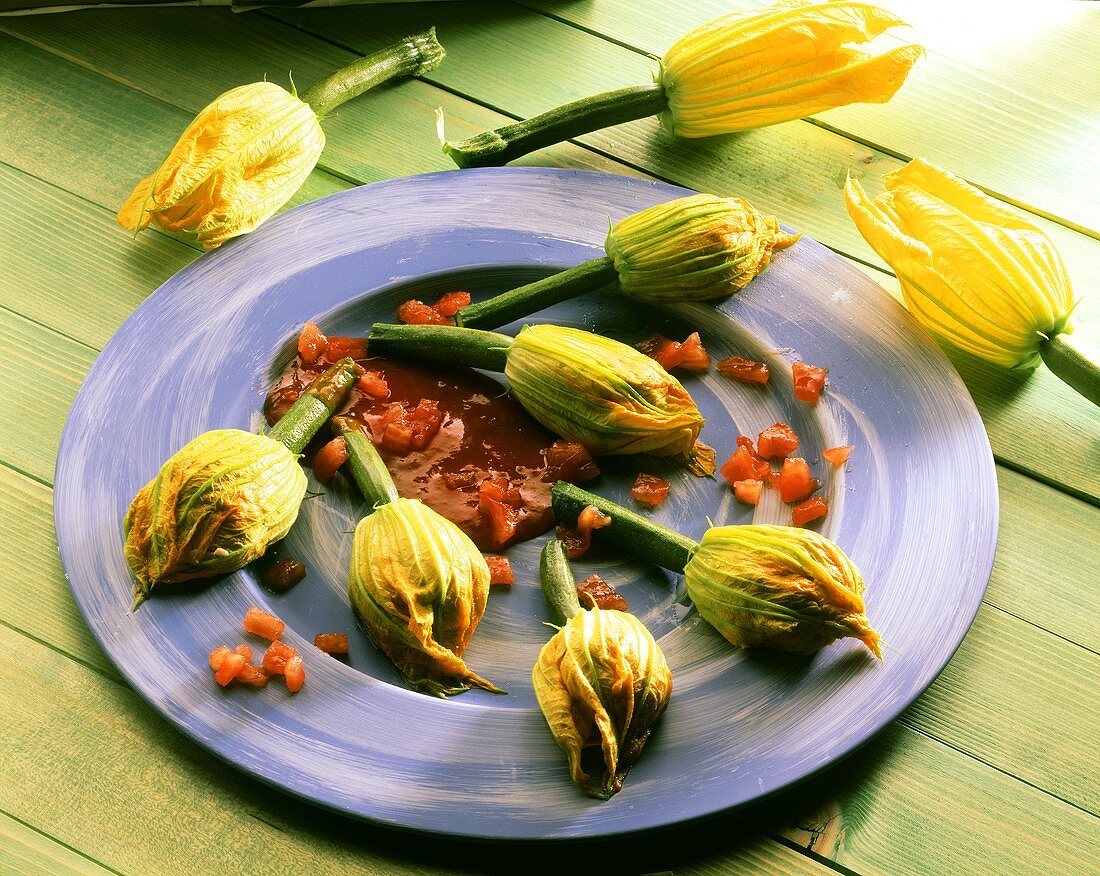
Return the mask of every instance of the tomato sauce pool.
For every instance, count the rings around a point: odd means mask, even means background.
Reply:
[[[296,356],[270,390],[264,408],[269,424],[277,421],[315,377],[344,355],[351,355],[369,375],[353,389],[340,415],[356,420],[377,446],[401,496],[419,499],[460,527],[483,550],[496,550],[543,533],[554,525],[549,490],[558,479],[578,483],[597,477],[599,469],[583,447],[559,440],[529,416],[495,379],[469,368],[428,365],[368,356],[364,340],[330,337],[311,364]],[[312,447],[313,451],[332,437],[324,434]]]

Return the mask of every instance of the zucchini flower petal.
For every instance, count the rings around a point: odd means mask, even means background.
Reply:
[[[475,545],[458,527],[417,500],[395,498],[360,521],[355,530],[349,576],[349,594],[353,610],[375,644],[388,656],[412,688],[441,698],[475,687],[495,692],[499,689],[467,668],[462,656],[485,610],[490,578],[488,566]]]
[[[269,545],[286,535],[297,516],[308,483],[294,453],[276,439],[229,428],[207,432],[195,438],[164,463],[156,477],[137,493],[124,519],[125,557],[136,577],[135,608],[159,585],[230,573],[261,557]]]
[[[531,676],[538,703],[559,746],[566,752],[573,781],[590,796],[607,799],[620,790],[628,770],[642,752],[652,728],[669,703],[673,681],[662,652],[645,626],[630,613],[594,608],[575,613],[542,649]]]
[[[797,241],[801,235],[783,233],[775,217],[762,214],[749,202],[741,198],[724,198],[709,194],[698,194],[654,206],[622,219],[610,229],[604,248],[614,263],[622,291],[631,297],[654,303],[679,300],[706,300],[728,295],[741,289],[769,265],[773,250],[787,248]]]
[[[661,114],[662,124],[677,137],[704,137],[775,124],[809,116],[827,109],[856,102],[884,103],[893,96],[924,49],[917,45],[905,45],[874,56],[851,47],[851,43],[863,43],[904,22],[883,9],[862,2],[811,2],[807,0],[789,0],[764,9],[728,14],[699,27],[682,37],[664,54],[659,79],[668,100],[667,110]]]
[[[871,200],[858,182],[849,178],[845,190],[847,209],[862,235],[897,274],[908,309],[926,327],[963,350],[1005,367],[1031,368],[1039,364],[1044,341],[1073,330],[1072,314],[1077,303],[1063,260],[1047,236],[1023,216],[942,169],[917,158],[885,177],[886,191]]]
[[[814,532],[797,527],[764,525],[710,527],[684,569],[686,588],[700,615],[734,645],[762,646],[798,653],[812,653],[840,638],[853,637],[863,642],[878,659],[882,657],[880,638],[867,619],[863,600],[864,582],[857,568],[834,542]]]
[[[315,167],[326,142],[316,114],[311,107],[273,82],[258,82],[228,90],[199,113],[157,172],[139,183],[116,217],[123,227],[136,232],[152,224],[168,231],[193,232],[205,249],[214,248],[233,237],[250,232],[279,209],[294,194]]]
[[[651,358],[626,345],[590,332],[552,325],[525,326],[508,349],[505,370],[515,397],[537,420],[566,439],[578,441],[595,454],[649,453],[667,456],[690,455],[705,421],[689,394],[677,380]]]

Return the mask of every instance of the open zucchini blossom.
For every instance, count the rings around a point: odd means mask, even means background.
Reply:
[[[798,653],[812,653],[841,638],[852,637],[862,642],[881,660],[881,641],[865,614],[863,577],[838,544],[813,531],[793,526],[753,525],[710,527],[699,543],[617,504],[570,484],[559,482],[551,489],[555,516],[562,525],[573,525],[582,509],[590,504],[612,519],[610,524],[597,530],[594,537],[629,550],[632,554],[684,575],[686,589],[701,617],[715,627],[730,643],[743,646],[758,646]]]
[[[460,327],[429,325],[387,325],[374,324],[368,344],[374,353],[503,371],[509,380],[513,396],[537,421],[567,440],[580,443],[595,455],[647,453],[660,456],[683,456],[690,464],[697,459],[696,442],[705,420],[689,394],[680,383],[653,359],[629,346],[588,331],[545,324],[525,327],[514,339],[504,334]]]
[[[488,597],[490,572],[485,559],[469,537],[454,524],[418,500],[399,497],[389,472],[372,442],[353,421],[338,418],[334,423],[345,438],[350,473],[374,510],[355,526],[349,574],[349,596],[353,611],[374,643],[394,664],[408,685],[417,691],[444,698],[476,687],[499,694],[503,691],[469,669],[462,656],[483,615]]]
[[[317,378],[266,436],[234,429],[210,430],[191,440],[162,465],[156,476],[137,493],[123,521],[125,557],[135,576],[135,609],[145,601],[156,586],[230,573],[261,557],[269,545],[283,538],[295,521],[308,483],[296,458],[313,435],[343,401],[360,372],[351,358],[342,360]]]
[[[684,35],[664,55],[655,83],[607,92],[567,104],[530,119],[479,134],[460,142],[444,142],[444,149],[460,167],[502,165],[532,151],[602,128],[658,114],[664,127],[675,136],[693,138],[730,133],[802,118],[831,108],[858,102],[885,103],[895,94],[924,49],[908,43],[877,54],[854,48],[905,22],[885,10],[863,2],[783,0],[773,6],[722,16]]]
[[[1056,374],[1096,404],[1100,404],[1100,369],[1069,343],[1065,336],[1073,331],[1073,315],[1077,302],[1063,261],[1049,238],[1024,216],[944,170],[919,158],[885,176],[886,191],[870,199],[858,181],[848,178],[845,190],[847,209],[864,238],[897,275],[908,309],[924,326],[962,350],[1002,366],[1031,369],[1044,360]]]
[[[642,753],[654,725],[668,705],[672,690],[672,677],[661,649],[645,626],[631,614],[616,610],[580,609],[563,543],[551,540],[543,550],[541,566],[542,586],[560,628],[541,650],[531,675],[537,701],[553,736],[566,755],[574,783],[592,798],[607,799],[621,790],[627,772]]]
[[[493,329],[549,306],[617,281],[621,294],[649,303],[709,300],[729,295],[743,288],[769,265],[773,251],[791,247],[801,235],[784,233],[775,217],[761,213],[746,199],[698,194],[662,203],[623,218],[611,227],[604,244],[606,255],[462,309],[456,315],[458,324],[470,328]]]
[[[835,543],[815,532],[799,527],[760,525],[711,527],[684,569],[686,589],[701,616],[734,645],[760,646],[797,653],[812,653],[840,638],[853,637],[864,643],[876,657],[882,658],[880,639],[865,615],[863,578],[853,563]]]
[[[231,89],[213,100],[190,124],[160,168],[138,184],[116,217],[121,226],[136,233],[151,224],[169,232],[192,232],[203,247],[209,250],[255,229],[293,196],[316,166],[326,141],[319,121],[341,103],[391,78],[406,75],[418,76],[438,65],[444,54],[431,29],[357,61],[311,87],[301,98],[271,82],[257,82]]]

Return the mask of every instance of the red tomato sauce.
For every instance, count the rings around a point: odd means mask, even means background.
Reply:
[[[365,369],[383,380],[390,394],[380,398],[356,388],[340,414],[364,424],[383,457],[401,496],[419,499],[460,527],[482,549],[496,551],[549,530],[554,524],[549,491],[558,479],[580,484],[597,476],[600,471],[590,455],[577,445],[565,445],[527,414],[495,379],[468,368],[428,365],[368,356],[360,340],[328,337],[328,348],[311,365],[296,356],[270,390],[264,408],[269,424],[277,421],[315,377],[347,351]],[[381,440],[398,404],[407,410],[432,409],[441,415],[438,429],[425,442],[413,440],[403,452],[390,449],[400,445]],[[507,498],[509,525],[503,527],[480,506],[486,504],[481,486],[486,480],[500,486]],[[324,429],[306,454],[307,463],[333,436]]]

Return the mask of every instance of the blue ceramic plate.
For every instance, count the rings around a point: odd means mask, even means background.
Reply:
[[[57,461],[55,514],[61,557],[79,607],[100,643],[137,691],[181,730],[228,762],[293,794],[346,813],[403,828],[474,837],[515,839],[608,836],[691,820],[747,803],[807,777],[859,746],[911,703],[943,668],[971,624],[990,574],[998,525],[994,465],[981,421],[960,379],[934,343],[879,286],[820,245],[804,237],[740,294],[720,304],[647,309],[610,294],[587,296],[536,316],[540,319],[589,328],[632,342],[656,331],[678,336],[698,328],[713,358],[739,354],[771,363],[773,379],[765,391],[735,383],[714,372],[684,381],[708,419],[702,438],[727,457],[738,434],[754,435],[778,419],[792,423],[832,510],[819,529],[843,547],[865,573],[869,616],[888,646],[881,665],[853,640],[841,641],[810,658],[735,649],[726,643],[683,601],[680,578],[612,553],[587,556],[578,572],[598,571],[621,591],[661,644],[675,677],[672,703],[622,792],[607,803],[590,800],[577,790],[534,702],[529,670],[548,635],[536,572],[540,538],[509,551],[518,580],[510,592],[496,589],[466,657],[470,666],[508,691],[506,698],[476,691],[445,701],[409,692],[352,621],[345,589],[351,530],[364,509],[353,489],[337,481],[306,502],[285,551],[305,561],[310,577],[284,597],[270,594],[248,569],[198,590],[160,593],[131,615],[131,578],[122,553],[120,521],[133,495],[181,445],[205,429],[257,428],[266,387],[292,354],[296,335],[307,319],[333,334],[362,334],[374,320],[392,320],[397,302],[461,287],[481,297],[600,255],[608,221],[687,193],[683,189],[619,176],[557,170],[509,168],[431,174],[356,188],[295,209],[179,272],[135,311],[98,358],[72,408]],[[593,489],[622,501],[640,468],[673,480],[672,494],[652,517],[697,538],[713,523],[789,522],[790,511],[771,490],[756,509],[736,503],[724,482],[698,478],[657,459],[609,459]],[[296,696],[275,682],[263,690],[217,688],[205,663],[210,649],[243,641],[239,620],[256,603],[288,621],[287,641],[306,654],[308,681]],[[793,399],[789,363],[797,359],[831,368],[827,390],[816,406]],[[315,632],[348,631],[353,642],[349,666],[312,649]],[[820,450],[843,443],[856,446],[849,466],[837,469],[821,459]],[[119,434],[116,414],[133,426]]]

